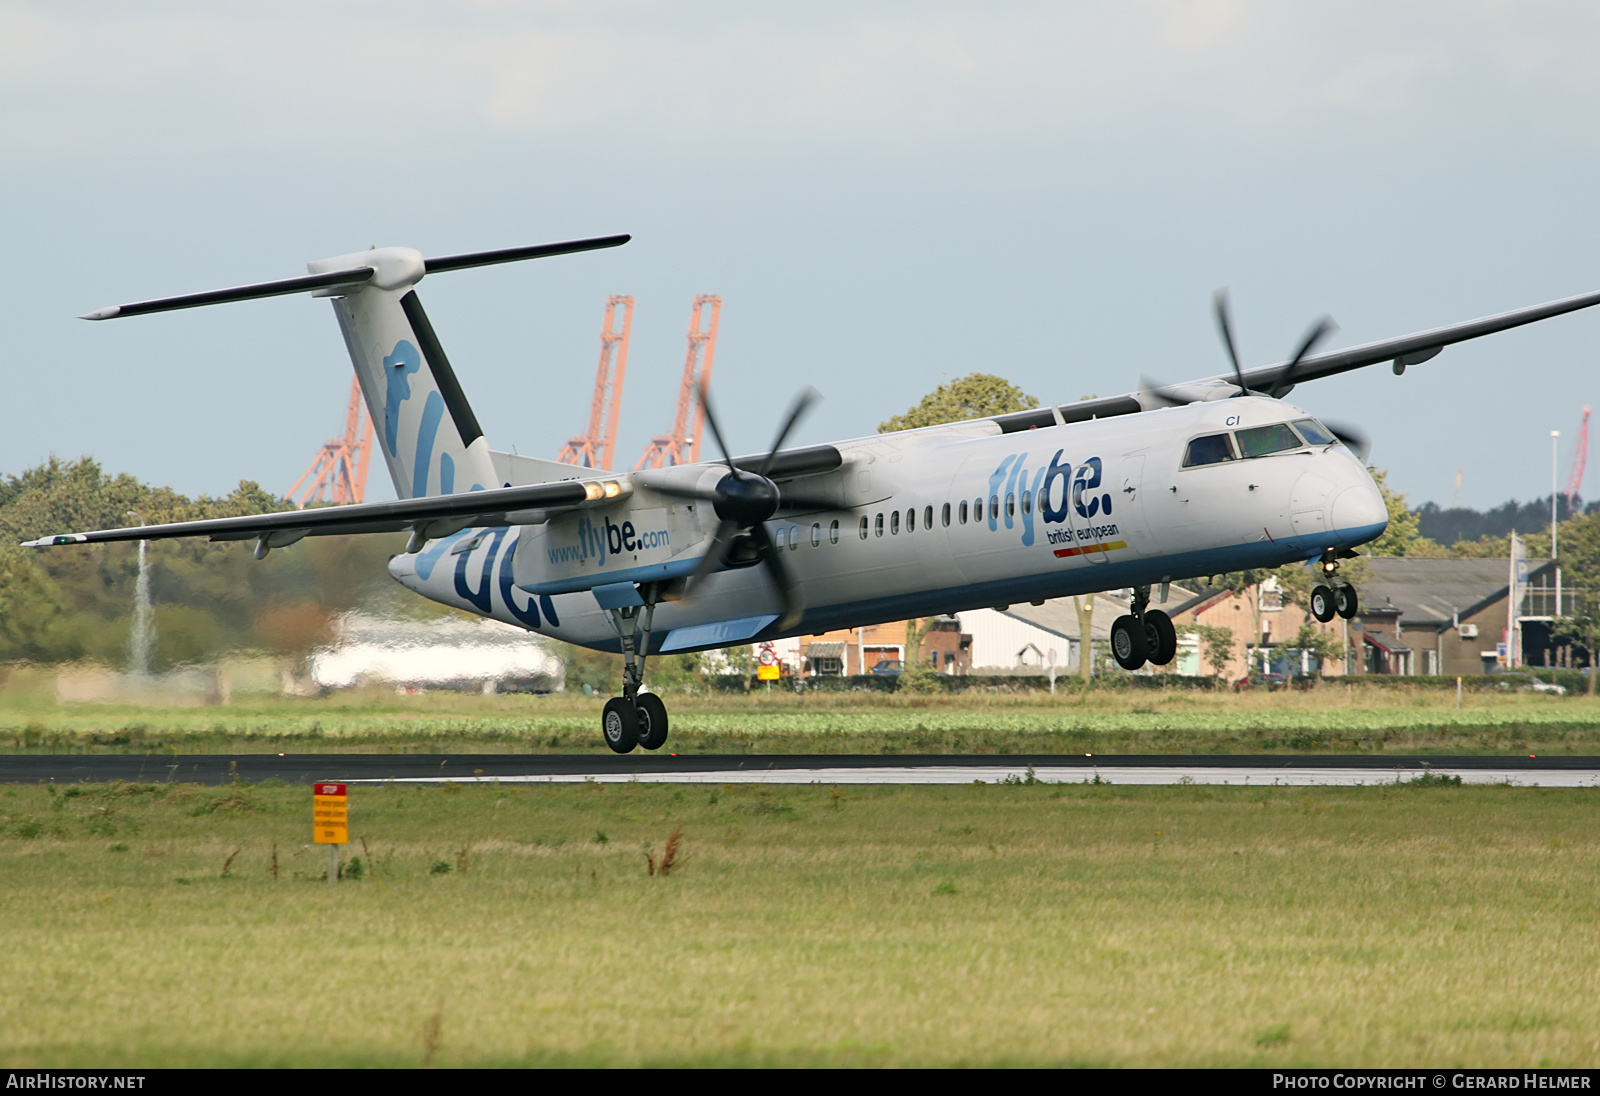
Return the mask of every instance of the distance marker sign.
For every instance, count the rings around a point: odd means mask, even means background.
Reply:
[[[348,844],[347,786],[342,783],[318,783],[313,786],[313,815],[314,843]]]

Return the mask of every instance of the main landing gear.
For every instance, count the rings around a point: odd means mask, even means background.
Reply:
[[[616,753],[629,753],[637,746],[650,750],[658,750],[667,740],[669,721],[664,703],[654,694],[640,692],[655,603],[653,596],[649,602],[609,609],[621,639],[624,660],[623,695],[609,699],[603,709],[602,730],[606,745]]]
[[[1325,552],[1320,564],[1324,574],[1333,584],[1318,584],[1311,592],[1310,607],[1313,617],[1323,623],[1331,621],[1335,615],[1347,620],[1354,617],[1359,610],[1359,595],[1353,586],[1337,578],[1339,558],[1347,558],[1354,553],[1336,554],[1331,549]]]
[[[1175,630],[1168,614],[1160,610],[1149,610],[1150,586],[1134,587],[1130,614],[1119,617],[1111,626],[1110,637],[1113,656],[1122,669],[1131,671],[1139,669],[1147,662],[1161,667],[1171,663],[1175,657],[1177,644]]]

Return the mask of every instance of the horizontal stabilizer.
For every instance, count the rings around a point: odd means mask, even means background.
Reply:
[[[283,280],[120,305],[98,309],[79,318],[90,320],[100,320],[313,291],[328,291],[345,286],[360,286],[372,280],[378,272],[377,266],[357,266],[352,268]],[[421,260],[421,270],[412,269],[404,281],[411,285],[425,274],[568,254],[618,246],[629,241],[632,236],[625,234],[611,236],[441,257]],[[392,263],[394,248],[371,252],[375,263],[385,264],[386,278],[379,278],[379,285],[393,278],[388,265]],[[418,256],[410,251],[413,264]]]
[[[426,273],[443,272],[560,255],[619,246],[628,242],[632,237],[626,234],[580,240],[424,259]]]
[[[375,272],[370,266],[358,269],[330,272],[277,281],[102,308],[79,317],[88,320],[100,320],[305,292],[345,285],[358,285],[372,278]]]

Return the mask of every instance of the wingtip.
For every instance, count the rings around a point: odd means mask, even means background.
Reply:
[[[80,316],[78,318],[91,321],[99,321],[117,317],[121,311],[121,306],[109,306],[111,307],[102,308]]]

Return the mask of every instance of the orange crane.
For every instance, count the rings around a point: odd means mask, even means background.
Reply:
[[[570,438],[557,458],[559,462],[599,469],[611,469],[629,345],[634,298],[629,296],[608,297],[601,336],[601,349],[587,434]],[[617,311],[621,308],[620,330],[617,326]]]
[[[1585,469],[1589,421],[1591,411],[1590,407],[1584,407],[1581,424],[1577,439],[1568,483],[1565,492],[1569,514],[1575,513]]]
[[[712,371],[721,304],[720,295],[701,295],[694,299],[688,333],[688,349],[674,425],[671,435],[655,436],[634,470],[694,463],[698,460],[705,412],[697,397],[700,385],[709,383]]]
[[[370,460],[373,430],[358,381],[353,380],[343,437],[327,441],[306,471],[284,497],[284,501],[291,502],[303,510],[311,502],[324,502],[339,505],[363,502]],[[309,479],[310,484],[300,491]]]

